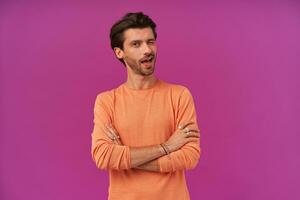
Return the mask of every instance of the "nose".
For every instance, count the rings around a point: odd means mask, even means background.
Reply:
[[[146,56],[146,54],[150,54],[152,51],[152,50],[147,43],[145,45],[145,42],[142,49],[144,55],[145,54]]]

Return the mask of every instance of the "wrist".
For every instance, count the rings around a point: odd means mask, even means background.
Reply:
[[[158,144],[158,148],[161,153],[161,157],[163,155],[166,155],[166,153],[163,146],[160,144]]]
[[[168,148],[170,152],[172,152],[176,150],[176,147],[167,141],[167,142],[164,143],[167,148]]]
[[[165,153],[165,155],[167,155],[171,153],[171,151],[169,147],[164,143],[160,144],[160,145],[163,149]]]

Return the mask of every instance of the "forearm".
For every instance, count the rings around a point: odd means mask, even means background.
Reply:
[[[186,144],[180,149],[171,153],[168,157],[166,156],[161,157],[157,159],[160,172],[174,172],[178,170],[190,170],[195,168],[200,158],[201,153],[200,144],[200,140],[197,142],[191,142]]]
[[[194,168],[195,166],[198,162],[200,155],[200,150],[199,143],[195,145],[191,143],[186,145],[182,148],[169,155],[160,157],[154,160],[148,162],[139,166],[135,167],[135,169],[138,169],[148,171],[164,173],[165,172],[173,172],[177,170],[186,170]],[[193,146],[196,148],[191,148]]]
[[[152,145],[154,146],[142,147],[130,147],[130,156],[131,168],[135,168],[144,164],[148,162],[156,159],[160,157],[165,155],[165,153],[163,149],[160,145]]]
[[[160,172],[159,166],[158,164],[158,160],[156,159],[154,160],[153,160],[139,166],[135,167],[135,169],[138,169],[148,171],[156,172]]]

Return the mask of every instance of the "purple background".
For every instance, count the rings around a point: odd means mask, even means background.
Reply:
[[[300,130],[299,126],[300,112],[299,106],[300,44],[300,3],[296,1],[245,1],[204,3],[199,1],[144,1],[73,2],[74,3],[48,1],[39,2],[31,1],[23,2],[0,2],[1,31],[0,44],[1,129],[0,142],[0,200],[7,200],[64,200],[103,199],[107,198],[108,176],[106,171],[97,170],[90,155],[91,133],[93,126],[93,107],[96,95],[100,92],[117,86],[126,80],[126,70],[114,56],[109,44],[109,31],[112,24],[127,12],[142,11],[147,14],[157,23],[158,41],[158,57],[155,74],[163,80],[184,85],[190,89],[195,100],[201,134],[202,157],[196,169],[186,173],[192,199],[218,200],[222,199],[241,200],[265,200],[300,199],[299,188],[299,136]]]

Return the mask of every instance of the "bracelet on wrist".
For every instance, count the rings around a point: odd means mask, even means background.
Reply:
[[[170,151],[166,145],[162,143],[161,145],[166,153],[166,155],[170,154]]]
[[[165,143],[164,145],[169,155],[171,152],[167,145]]]
[[[166,156],[167,154],[167,152],[165,148],[161,143],[160,145],[163,149],[165,153]]]

